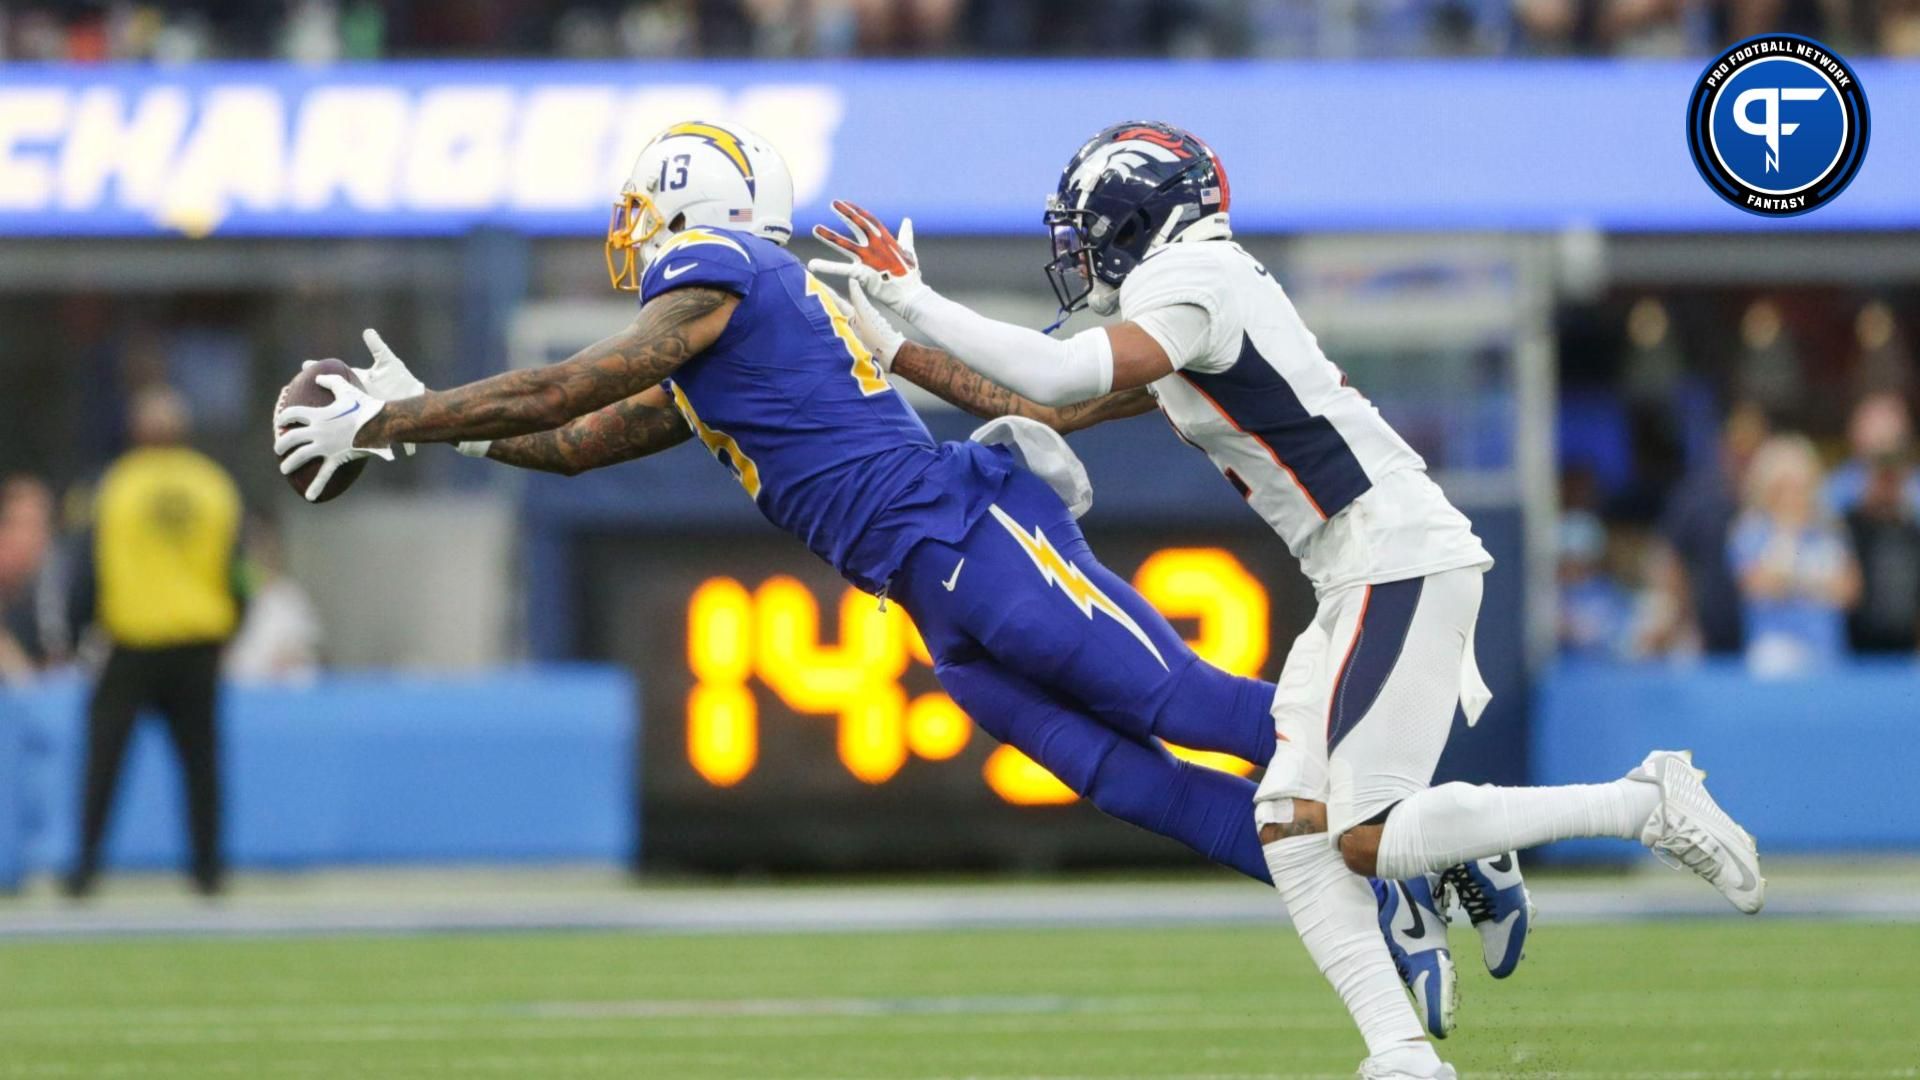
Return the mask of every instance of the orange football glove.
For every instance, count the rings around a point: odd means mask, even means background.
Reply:
[[[913,299],[927,288],[922,280],[914,245],[911,219],[903,219],[897,239],[873,214],[845,200],[836,200],[830,205],[848,226],[850,237],[818,224],[813,229],[814,237],[848,255],[848,260],[816,259],[809,261],[809,269],[816,274],[857,281],[869,296],[894,310],[904,312]]]

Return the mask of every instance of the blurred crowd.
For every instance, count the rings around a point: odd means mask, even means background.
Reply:
[[[0,688],[29,684],[43,675],[75,666],[97,668],[104,652],[95,528],[99,506],[94,479],[75,484],[60,498],[46,479],[24,471],[0,478]],[[240,535],[233,567],[233,586],[242,615],[237,631],[224,640],[224,671],[229,677],[245,681],[304,680],[318,672],[322,632],[312,603],[304,589],[285,572],[277,532],[265,518],[251,516]],[[182,400],[169,388],[163,389],[170,402]],[[137,417],[131,432],[139,442]]]
[[[1872,300],[1859,308],[1845,362],[1800,347],[1777,302],[1763,297],[1746,308],[1729,377],[1731,408],[1714,410],[1715,389],[1688,362],[1664,303],[1642,298],[1628,313],[1621,375],[1628,391],[1616,408],[1573,389],[1567,402],[1560,532],[1560,642],[1563,655],[1620,660],[1684,660],[1707,656],[1741,656],[1756,673],[1774,675],[1816,670],[1855,656],[1920,655],[1920,472],[1913,421],[1914,360],[1886,302]],[[1621,460],[1608,461],[1606,428],[1620,425]],[[1851,400],[1845,417],[1833,417],[1822,402]],[[1821,368],[1830,385],[1810,384],[1808,367]]]
[[[157,0],[28,0],[0,6],[0,60],[93,62],[127,60],[179,63],[215,58],[282,58],[304,63],[408,57],[680,58],[725,56],[812,57],[927,55],[1054,56],[1298,56],[1575,55],[1691,56],[1757,32],[1807,33],[1844,52],[1920,56],[1920,0],[1165,0],[411,0]]]
[[[58,542],[57,515],[53,493],[44,481],[23,473],[0,480],[0,684],[24,681],[41,669],[60,665],[69,657],[72,645],[70,579],[64,548]]]

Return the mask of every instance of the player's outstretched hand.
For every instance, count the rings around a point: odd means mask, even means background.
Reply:
[[[408,368],[384,341],[376,330],[370,328],[363,330],[363,341],[373,358],[373,364],[367,368],[355,370],[369,394],[384,401],[402,400],[426,393],[428,388]]]
[[[868,349],[883,371],[890,372],[896,355],[905,341],[904,337],[872,304],[858,279],[850,277],[847,283],[848,293],[853,311],[851,324],[857,336]]]
[[[276,430],[286,429],[275,440],[274,453],[282,456],[280,471],[288,475],[315,459],[321,462],[320,469],[304,494],[309,501],[317,501],[336,471],[347,462],[371,455],[392,461],[391,449],[358,447],[353,444],[359,430],[383,409],[386,401],[371,395],[340,375],[321,375],[315,382],[333,393],[333,402],[324,406],[289,406],[276,412],[273,422]]]
[[[813,228],[814,237],[848,255],[848,260],[811,259],[809,269],[818,275],[842,277],[860,283],[874,300],[905,315],[916,296],[926,290],[914,248],[911,219],[903,219],[897,239],[873,214],[845,200],[835,200],[831,205],[849,228],[850,237],[818,224]]]
[[[363,340],[374,361],[369,367],[352,369],[367,393],[384,401],[402,400],[426,393],[428,388],[387,345],[376,330],[370,328],[363,330]],[[409,457],[416,452],[416,444],[403,442],[402,448]],[[303,363],[303,369],[319,361],[309,360]]]

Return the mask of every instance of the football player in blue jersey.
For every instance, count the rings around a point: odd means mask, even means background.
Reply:
[[[983,729],[1021,750],[1107,813],[1180,842],[1259,881],[1269,876],[1249,808],[1256,788],[1246,779],[1178,760],[1159,740],[1260,762],[1273,756],[1272,683],[1229,675],[1200,660],[1160,614],[1094,558],[1074,519],[1089,496],[1084,473],[1053,431],[1029,421],[1002,423],[975,441],[936,443],[852,329],[841,305],[783,246],[791,233],[792,187],[785,165],[764,139],[734,126],[695,122],[672,125],[645,148],[615,207],[605,246],[613,284],[639,293],[640,311],[629,327],[555,365],[503,374],[444,392],[427,392],[371,330],[366,335],[376,363],[361,373],[364,390],[339,377],[322,377],[335,401],[321,408],[286,407],[275,416],[283,473],[320,460],[308,498],[316,497],[340,465],[401,443],[446,442],[510,465],[570,474],[638,458],[696,438],[732,473],[770,522],[792,533],[854,585],[900,602],[925,638],[942,685]],[[1105,404],[1068,411],[1064,426],[1100,419]]]

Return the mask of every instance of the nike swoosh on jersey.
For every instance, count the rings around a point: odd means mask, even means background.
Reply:
[[[665,280],[671,280],[694,268],[698,264],[681,264],[677,265],[664,267],[662,271],[662,278]]]
[[[949,578],[942,582],[943,586],[947,592],[952,592],[956,588],[958,579],[965,562],[964,556],[956,565],[952,573]]]

